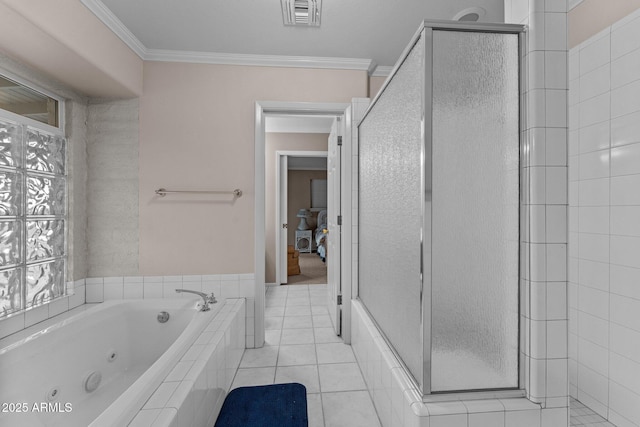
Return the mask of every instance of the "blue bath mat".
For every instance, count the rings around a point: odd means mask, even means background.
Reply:
[[[242,387],[232,390],[226,397],[214,427],[308,427],[306,389],[304,385],[297,383],[287,383],[262,386]]]

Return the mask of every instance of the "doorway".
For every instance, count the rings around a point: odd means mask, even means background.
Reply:
[[[275,222],[274,226],[276,258],[275,265],[275,284],[327,284],[326,252],[324,248],[324,230],[326,230],[327,198],[327,151],[276,151],[276,181]],[[320,139],[328,135],[321,133]]]
[[[342,117],[343,128],[347,129],[344,139],[350,141],[351,118],[350,104],[304,103],[272,102],[260,101],[256,103],[255,140],[255,243],[255,317],[254,321],[255,333],[255,343],[258,348],[264,344],[264,310],[266,283],[266,231],[268,225],[266,221],[266,167],[267,161],[265,139],[265,126],[267,116],[316,115],[331,115],[335,117]],[[346,320],[350,313],[350,304],[340,307],[341,300],[336,297],[342,297],[343,290],[340,285],[344,278],[338,271],[337,282],[330,279],[328,288],[333,288],[327,295],[334,295],[332,302],[333,308],[338,313],[346,312]],[[346,328],[339,332],[349,341],[348,321],[344,321]],[[346,293],[344,291],[346,301],[350,301],[351,290],[349,285]],[[347,192],[342,192],[348,197],[351,193],[350,186]],[[343,263],[343,259],[339,258],[334,265]],[[350,170],[347,174],[342,172],[342,176],[350,176]],[[334,220],[338,222],[337,215]],[[340,233],[338,228],[336,235]],[[348,166],[349,162],[344,162]]]

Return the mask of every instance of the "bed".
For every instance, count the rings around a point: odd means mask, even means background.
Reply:
[[[327,210],[321,210],[318,214],[316,224],[316,228],[314,232],[314,239],[317,246],[317,253],[321,258],[324,263],[326,260],[326,245],[327,223]]]

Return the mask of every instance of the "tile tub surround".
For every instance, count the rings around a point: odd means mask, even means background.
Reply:
[[[58,298],[51,302],[13,315],[7,318],[0,319],[0,339],[4,338],[29,328],[34,325],[52,318],[82,305],[85,304],[85,279],[72,282],[67,282],[67,287],[68,295]]]
[[[632,13],[570,50],[569,59],[569,294],[569,383],[571,396],[614,424],[620,426],[640,426],[640,290],[640,178],[640,9]]]
[[[528,427],[566,427],[568,418],[567,407],[549,408],[543,409],[541,405],[524,398],[504,398],[427,403],[423,403],[419,394],[413,387],[409,379],[359,301],[352,301],[352,344],[354,352],[383,427],[418,427],[422,426],[463,427],[481,426]]]
[[[217,298],[223,299],[234,298],[246,298],[246,339],[245,344],[247,348],[254,348],[254,291],[255,285],[254,274],[225,274],[223,275],[195,275],[173,276],[143,276],[90,278],[86,279],[86,303],[94,303],[114,299],[163,298],[185,298],[198,299],[199,297],[193,294],[183,293],[179,294],[174,291],[181,288],[208,293],[213,292]]]
[[[131,422],[129,427],[196,427],[213,425],[239,366],[245,347],[245,299],[225,299],[224,305],[165,379]]]

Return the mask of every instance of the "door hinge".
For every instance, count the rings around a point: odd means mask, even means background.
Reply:
[[[342,295],[337,295],[337,305],[342,305]]]
[[[337,225],[341,226],[342,224],[342,216],[340,215],[338,215],[337,220]]]
[[[337,139],[337,144],[338,146],[342,146],[342,136],[338,136]]]

